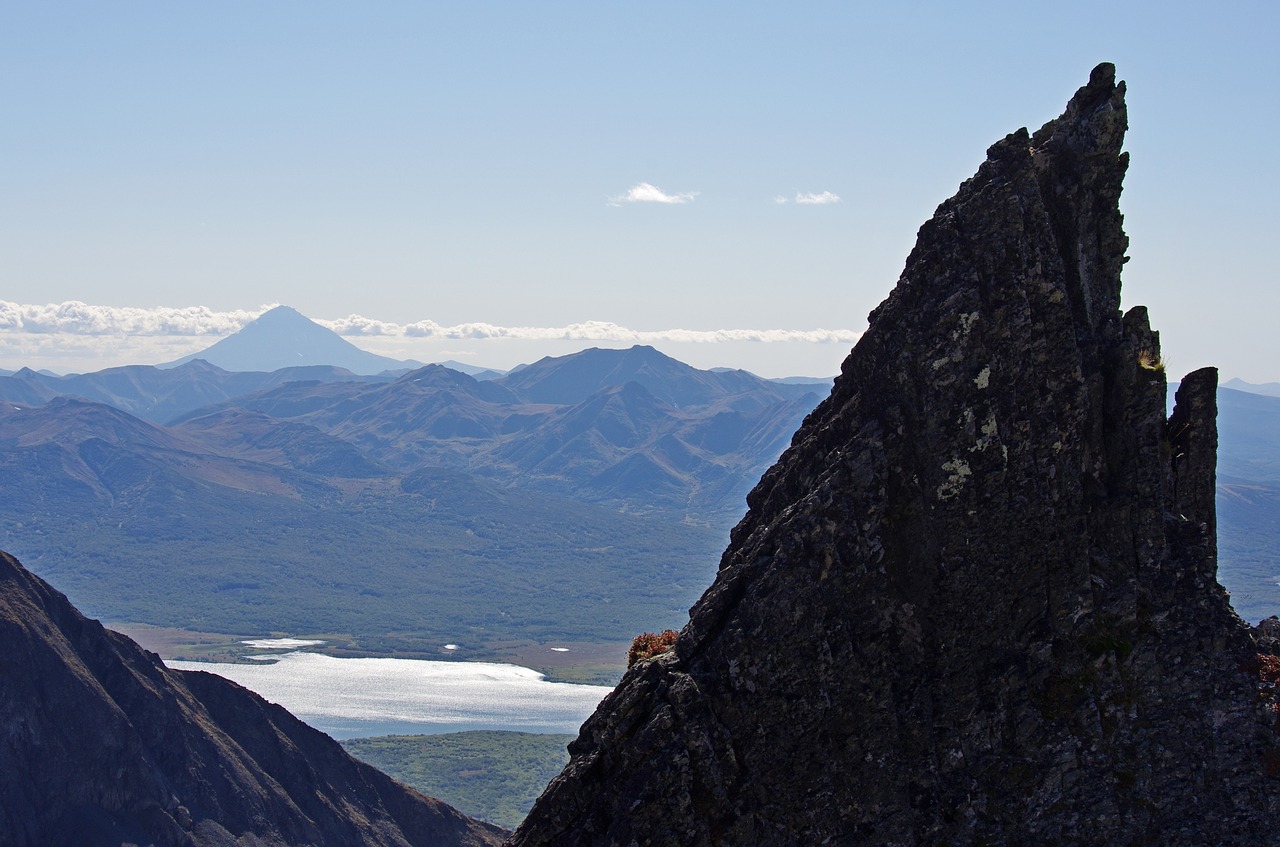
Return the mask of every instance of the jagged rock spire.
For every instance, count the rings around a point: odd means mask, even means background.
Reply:
[[[1213,508],[1216,372],[1207,369],[1184,379],[1173,418],[1165,421],[1165,374],[1143,307],[1120,313],[1120,272],[1128,245],[1117,204],[1127,163],[1124,90],[1111,65],[1099,65],[1059,117],[1033,134],[1021,129],[992,146],[977,173],[923,226],[902,276],[845,362],[831,396],[809,416],[788,450],[748,497],[750,511],[734,531],[715,582],[694,608],[673,652],[632,668],[571,745],[572,761],[537,804],[511,844],[1262,844],[1277,798],[1267,767],[1277,743],[1257,698],[1257,667],[1251,639],[1217,583]]]

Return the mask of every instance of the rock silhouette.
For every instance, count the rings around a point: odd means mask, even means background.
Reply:
[[[1033,134],[1020,129],[992,146],[977,173],[925,223],[900,279],[845,362],[832,394],[808,417],[789,448],[751,493],[714,583],[694,608],[672,651],[636,665],[582,729],[565,772],[547,788],[511,845],[1274,844],[1280,757],[1272,707],[1260,699],[1257,649],[1215,578],[1215,370],[1199,370],[1183,379],[1171,418],[1165,415],[1166,377],[1145,307],[1120,312],[1120,274],[1128,244],[1117,205],[1126,168],[1124,83],[1103,63],[1058,117]]]
[[[130,640],[84,617],[61,595],[5,553],[0,553],[0,814],[0,844],[4,847],[103,847],[128,844],[173,847],[249,847],[463,845],[467,847],[500,843],[504,830],[473,820],[349,757],[336,742],[253,693],[211,673],[174,671]]]

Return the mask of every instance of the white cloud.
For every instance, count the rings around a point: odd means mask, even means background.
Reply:
[[[404,328],[396,324],[368,318],[358,315],[352,315],[338,320],[316,320],[315,322],[324,326],[343,336],[398,336],[404,334]]]
[[[774,199],[774,203],[780,205],[787,204],[788,200],[785,196],[781,195],[777,195]]]
[[[735,329],[693,330],[678,328],[659,330],[634,330],[611,322],[587,321],[559,327],[501,326],[485,323],[468,323],[445,327],[431,321],[421,321],[403,326],[403,336],[442,339],[508,339],[528,341],[600,341],[633,343],[684,342],[706,343],[751,341],[766,342],[852,343],[860,336],[859,332],[843,329],[788,330],[784,329]],[[329,327],[330,322],[316,321]]]
[[[824,191],[820,193],[796,193],[795,200],[796,204],[811,205],[826,205],[840,202],[841,198],[837,195],[829,191]]]
[[[624,194],[609,198],[609,205],[617,206],[623,203],[635,203],[639,202],[669,204],[682,204],[692,202],[699,192],[693,192],[669,194],[657,187],[646,182],[642,182],[633,186]]]
[[[852,343],[861,333],[845,329],[729,329],[695,330],[679,328],[656,330],[634,330],[609,321],[585,321],[555,327],[507,326],[475,322],[444,326],[428,319],[402,325],[353,315],[331,320],[312,318],[315,322],[347,337],[397,337],[435,339],[508,339],[530,341],[602,341],[636,343],[670,342],[777,342]],[[57,336],[62,338],[107,337],[208,338],[228,335],[243,327],[272,306],[263,306],[256,310],[215,311],[203,306],[183,307],[130,307],[98,306],[72,300],[59,304],[27,305],[0,300],[0,334],[12,341],[18,337]]]
[[[862,333],[847,329],[683,329],[637,330],[608,321],[587,321],[558,326],[508,326],[479,322],[445,326],[429,320],[400,324],[352,315],[336,320],[314,319],[317,323],[350,338],[363,348],[383,355],[432,361],[455,358],[496,367],[498,357],[507,360],[503,367],[547,355],[564,355],[589,346],[626,346],[648,343],[697,366],[712,367],[730,363],[778,376],[794,373],[826,373],[840,362],[825,351],[853,344]],[[77,301],[31,306],[0,300],[0,368],[15,370],[25,365],[61,373],[88,372],[119,365],[167,362],[204,350],[219,338],[237,331],[270,307],[220,312],[204,307],[159,307],[151,308],[96,306]]]
[[[263,306],[254,311],[238,310],[218,313],[206,307],[123,307],[90,305],[79,301],[68,301],[58,304],[19,304],[0,300],[0,332],[16,332],[36,334],[61,333],[76,335],[223,336],[237,331],[271,306]]]

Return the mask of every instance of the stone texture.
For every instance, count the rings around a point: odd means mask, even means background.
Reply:
[[[901,278],[846,361],[831,396],[808,417],[788,450],[753,490],[712,585],[695,607],[672,652],[636,665],[583,728],[568,764],[509,843],[519,845],[1120,844],[1183,845],[1275,843],[1277,743],[1271,706],[1260,701],[1258,661],[1249,629],[1235,616],[1216,578],[1214,497],[1216,371],[1198,371],[1183,379],[1172,417],[1165,418],[1166,378],[1145,308],[1120,313],[1120,273],[1128,246],[1117,204],[1126,167],[1124,86],[1101,64],[1059,117],[1033,134],[1021,129],[992,146],[977,173],[924,225]]]
[[[5,553],[0,553],[0,828],[2,847],[93,847],[130,844],[193,847],[268,847],[338,845],[389,847],[498,844],[506,832],[474,820],[349,757],[335,741],[249,691],[213,674],[169,670],[156,655],[79,614],[65,598]]]

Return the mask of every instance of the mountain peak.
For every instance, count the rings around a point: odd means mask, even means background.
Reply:
[[[274,328],[293,327],[305,331],[311,326],[318,326],[315,322],[302,313],[292,307],[285,305],[277,305],[261,314],[247,326],[256,324],[260,327]]]
[[[648,345],[637,345],[629,348],[591,348],[562,357],[547,357],[495,380],[530,402],[568,404],[578,403],[609,387],[635,382],[668,404],[680,408],[705,405],[743,391],[774,390],[770,382],[741,371],[722,373],[700,370],[677,360]]]
[[[191,358],[176,367],[182,369],[192,372],[206,373],[225,372],[223,369],[214,365],[202,358]]]
[[[416,362],[402,361],[364,351],[327,328],[316,323],[292,307],[281,305],[268,310],[237,332],[198,352],[161,366],[172,367],[200,358],[215,366],[231,372],[257,371],[273,371],[288,367],[322,365],[344,368],[356,374],[373,374],[417,366]]]
[[[1126,125],[1124,89],[1109,66],[1100,66],[1059,117],[1031,136],[1023,129],[994,144],[976,174],[922,226],[903,274],[846,360],[830,397],[807,417],[788,450],[748,496],[749,513],[733,530],[714,583],[695,606],[672,651],[632,667],[570,745],[571,762],[538,802],[510,844],[1148,844],[1271,843],[1280,797],[1271,762],[1280,760],[1274,711],[1260,704],[1258,648],[1216,581],[1215,371],[1187,375],[1166,420],[1164,371],[1144,307],[1120,314],[1120,272],[1127,243],[1117,202],[1129,157],[1120,151]]]

